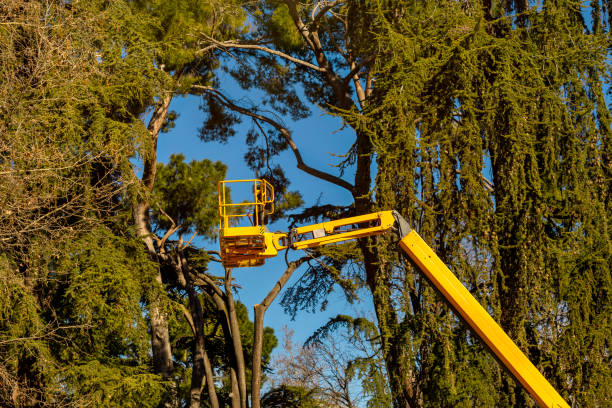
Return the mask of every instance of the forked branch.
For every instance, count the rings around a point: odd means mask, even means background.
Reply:
[[[264,318],[265,312],[285,285],[295,271],[300,265],[308,260],[308,257],[303,257],[293,262],[290,262],[285,271],[264,299],[261,304],[254,305],[254,331],[253,350],[252,373],[252,408],[260,408],[261,371],[264,324]]]
[[[348,182],[338,177],[311,167],[304,163],[302,156],[296,144],[292,139],[291,134],[287,128],[276,121],[266,116],[260,114],[251,110],[235,104],[217,90],[211,87],[199,85],[194,85],[192,89],[205,92],[212,96],[219,102],[226,107],[236,112],[243,114],[252,118],[268,124],[275,128],[283,137],[289,145],[297,161],[297,168],[313,176],[339,186],[353,193],[355,187]]]
[[[318,2],[314,7],[311,15],[312,25],[315,29],[317,28],[321,18],[329,11],[338,5],[343,4],[345,0],[333,0],[335,1],[330,1]],[[322,7],[318,13],[316,12],[321,3],[327,3]]]

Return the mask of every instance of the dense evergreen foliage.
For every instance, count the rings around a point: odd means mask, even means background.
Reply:
[[[141,54],[114,64],[100,56],[114,53],[109,32],[95,29],[113,22],[111,9],[98,13],[95,6],[66,8],[62,3],[22,2],[4,2],[0,8],[1,73],[0,120],[2,214],[1,289],[0,403],[4,406],[82,406],[92,404],[137,406],[133,398],[140,398],[142,406],[155,406],[162,392],[157,376],[149,370],[147,326],[141,305],[141,301],[159,288],[153,284],[153,268],[127,227],[125,215],[128,192],[136,185],[129,161],[142,141],[143,125],[129,114],[126,106],[139,104],[141,95],[125,94],[133,79],[117,73],[146,56]]]
[[[207,266],[219,256],[205,247],[217,228],[216,184],[226,176],[226,165],[204,159],[187,162],[179,151],[165,164],[157,163],[157,139],[181,118],[169,108],[175,96],[201,97],[201,140],[241,143],[234,126],[247,119],[252,125],[245,138],[247,167],[274,184],[278,197],[276,217],[298,224],[388,209],[397,209],[436,251],[573,407],[609,407],[612,388],[610,341],[612,334],[612,206],[612,117],[609,111],[610,4],[605,1],[473,1],[343,0],[299,3],[293,0],[224,1],[212,0],[4,0],[0,5],[0,405],[10,407],[245,407],[354,406],[350,398],[328,397],[314,381],[288,381],[260,388],[275,365],[270,356],[277,342],[273,330],[263,326],[264,313],[300,264],[309,265],[281,300],[289,314],[326,307],[328,294],[340,290],[349,302],[369,301],[374,317],[338,315],[311,335],[307,367],[321,367],[321,358],[338,369],[335,381],[359,381],[365,405],[372,407],[523,407],[535,404],[397,250],[397,236],[382,236],[316,250],[290,264],[249,320],[248,307],[235,300],[236,282],[231,270],[214,277]],[[355,135],[335,171],[315,169],[306,162],[287,122],[313,119],[314,104],[329,110]],[[299,170],[349,192],[354,202],[345,208],[326,203],[296,211],[303,201],[274,159],[286,151],[293,153]],[[217,76],[220,69],[248,92],[257,92],[258,106],[232,99]],[[350,347],[357,354],[328,353],[323,345],[341,331],[345,342],[332,347]],[[326,381],[330,374],[321,368],[319,379]]]
[[[545,3],[544,9],[529,8],[514,16],[513,10],[472,10],[453,3],[444,8],[415,7],[400,20],[381,18],[386,27],[380,39],[385,57],[380,63],[376,107],[366,112],[370,119],[361,126],[371,133],[378,159],[377,205],[399,209],[492,312],[508,332],[568,400],[583,406],[602,406],[612,375],[606,343],[610,332],[610,267],[611,253],[609,229],[610,163],[610,116],[604,100],[602,84],[608,79],[606,34],[586,24],[578,3]],[[421,386],[427,404],[460,406],[475,398],[483,401],[475,405],[529,406],[529,399],[492,364],[483,363],[483,353],[473,354],[476,345],[454,318],[437,309],[435,297],[421,286],[420,277],[414,276],[404,290],[413,302],[404,312],[423,322],[406,333],[418,352],[419,370],[432,370]],[[445,334],[433,336],[432,324]],[[492,184],[482,178],[490,174]],[[419,308],[414,308],[414,298],[418,299]]]

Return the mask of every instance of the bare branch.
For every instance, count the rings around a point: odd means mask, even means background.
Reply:
[[[369,63],[375,58],[375,53],[363,59],[357,64],[355,62],[353,58],[347,58],[348,61],[350,59],[351,72],[344,78],[345,87],[351,79],[353,80],[358,101],[361,108],[364,108],[366,101],[366,92],[363,88],[360,78],[359,73],[362,68]],[[366,85],[367,88],[367,82]]]
[[[305,164],[299,150],[294,142],[288,129],[276,121],[270,118],[235,104],[217,90],[211,87],[197,85],[193,85],[193,89],[206,92],[213,96],[221,103],[228,108],[240,113],[269,124],[275,128],[285,139],[293,152],[297,162],[297,168],[313,176],[339,186],[353,193],[354,189],[353,185],[346,181],[338,177],[322,171],[313,168]]]
[[[485,188],[486,189],[490,192],[493,193],[494,191],[494,187],[493,183],[484,176],[481,176],[483,180]]]
[[[179,305],[194,335],[196,335],[196,328],[192,317],[190,312],[187,309],[182,303],[179,303]]]
[[[195,275],[194,284],[198,285],[199,286],[206,286],[210,288],[214,293],[222,299],[225,297],[222,291],[221,290],[213,280],[207,275],[203,273],[198,273],[200,274]]]
[[[254,330],[253,349],[252,372],[252,408],[260,408],[261,369],[263,337],[264,325],[263,327],[264,316],[267,309],[290,278],[296,269],[304,262],[308,260],[308,257],[303,257],[295,261],[289,263],[285,271],[264,299],[261,304],[254,305]]]
[[[190,244],[194,238],[197,234],[198,230],[196,229],[193,233],[189,240],[188,240],[182,248],[183,250],[187,248]]]
[[[311,38],[310,39],[311,34],[307,27],[304,24],[300,18],[297,9],[296,3],[292,0],[284,0],[284,3],[288,6],[289,12],[296,26],[302,37],[313,51],[317,48],[316,47]]]
[[[294,0],[283,0],[288,7],[289,13],[293,20],[296,27],[314,54],[318,66],[325,70],[323,72],[326,81],[330,86],[339,102],[340,109],[349,109],[356,105],[350,95],[347,86],[343,81],[333,70],[332,64],[326,55],[318,34],[317,27],[313,27],[312,31],[308,28],[300,18],[297,5]]]
[[[213,45],[209,45],[197,51],[199,54],[203,54],[206,53],[211,50],[219,48],[220,47],[216,44],[211,44]]]
[[[209,41],[213,42],[214,46],[208,46],[198,51],[199,52],[206,52],[212,48],[210,47],[245,49],[252,49],[262,51],[269,54],[275,55],[297,64],[305,66],[318,72],[324,73],[326,70],[306,61],[296,58],[282,52],[257,44],[241,43],[232,41],[220,42],[210,37],[206,36]]]
[[[367,74],[366,81],[366,90],[365,88],[366,99],[370,97],[368,96],[371,96],[373,89],[373,77],[372,72],[370,69]]]
[[[167,231],[159,242],[160,248],[162,248],[169,237],[173,235],[174,233],[180,229],[181,225],[179,225],[171,228]]]
[[[264,299],[260,305],[255,305],[255,307],[261,306],[267,309],[272,302],[291,276],[291,275],[297,268],[310,259],[308,256],[304,256],[295,261],[291,262],[288,267],[284,273],[267,295]]]
[[[313,29],[317,29],[321,18],[329,11],[338,5],[344,3],[344,0],[336,0],[331,2],[325,1],[326,5],[321,8],[320,12],[315,15],[316,10],[322,2],[318,2],[313,9],[311,16],[312,23]]]
[[[95,160],[102,157],[103,153],[101,152],[93,156],[86,154],[81,160],[80,158],[74,163],[65,166],[57,167],[36,168],[30,169],[13,169],[5,171],[0,171],[0,176],[17,173],[27,173],[29,174],[39,172],[58,172],[62,170],[71,169],[82,166]]]
[[[361,69],[362,68],[374,60],[376,56],[377,55],[373,54],[369,56],[368,56],[360,61],[358,64],[353,64],[353,66],[350,72],[345,76],[344,81],[346,83],[347,83],[352,79],[358,79],[358,74]]]

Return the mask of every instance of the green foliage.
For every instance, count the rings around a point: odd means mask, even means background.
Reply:
[[[153,282],[152,268],[139,243],[132,241],[125,226],[126,206],[136,181],[130,161],[141,148],[146,149],[148,131],[137,116],[150,104],[163,79],[149,63],[154,53],[150,44],[143,43],[142,24],[137,24],[124,1],[58,2],[3,2],[0,12],[11,23],[0,26],[0,135],[0,219],[1,299],[2,319],[0,353],[1,406],[102,406],[131,404],[131,399],[140,394],[143,405],[157,406],[163,385],[158,377],[150,374],[148,332],[142,309],[143,299],[159,289]]]
[[[96,2],[79,2],[72,11],[56,3],[47,8],[39,2],[30,2],[22,8],[6,6],[8,15],[13,23],[2,28],[0,63],[2,73],[0,79],[0,132],[7,137],[2,137],[0,165],[3,176],[0,181],[3,210],[0,216],[3,243],[18,251],[36,240],[33,236],[45,236],[47,240],[68,241],[73,234],[90,229],[98,223],[99,215],[115,211],[118,197],[125,194],[135,183],[129,159],[136,154],[138,146],[146,146],[146,130],[133,111],[133,107],[147,104],[152,95],[153,80],[134,83],[139,63],[148,56],[146,48],[137,57],[115,60],[116,66],[109,66],[113,56],[121,53],[121,44],[114,44],[108,31],[92,29],[120,23],[112,8],[105,9]],[[148,78],[155,77],[151,71],[145,73]]]
[[[296,120],[310,116],[306,101],[332,108],[355,132],[356,138],[340,168],[341,172],[355,168],[355,206],[350,209],[320,205],[295,218],[338,217],[352,211],[394,208],[402,213],[497,319],[573,406],[604,406],[612,386],[609,349],[612,246],[610,237],[611,119],[604,96],[609,80],[607,3],[591,2],[592,19],[585,19],[579,2],[394,2],[350,0],[335,9],[346,21],[328,14],[308,23],[309,29],[322,28],[318,39],[330,65],[323,74],[269,55],[250,53],[254,63],[235,64],[227,69],[243,88],[264,91],[257,114],[268,108]],[[158,406],[167,396],[167,384],[151,373],[145,304],[157,298],[174,317],[170,323],[182,404],[188,400],[194,336],[182,315],[190,303],[170,262],[152,263],[126,226],[132,197],[139,197],[132,160],[152,157],[154,144],[141,118],[160,102],[160,95],[198,93],[192,85],[216,86],[214,72],[222,61],[208,48],[211,38],[249,41],[262,36],[268,45],[310,63],[315,62],[283,2],[161,0],[11,1],[0,4],[0,247],[0,406]],[[351,302],[370,288],[377,312],[377,327],[365,320],[340,315],[315,334],[321,338],[342,325],[373,342],[376,353],[353,362],[351,375],[359,375],[371,406],[400,405],[399,392],[409,389],[420,406],[528,406],[532,404],[413,269],[396,256],[394,240],[388,236],[312,252],[326,264],[313,264],[283,299],[288,310],[325,308],[325,297],[339,286]],[[226,174],[224,165],[200,160],[187,164],[179,154],[158,168],[151,215],[159,232],[212,234],[216,219],[214,185]],[[284,136],[254,120],[247,136],[247,165],[276,186],[278,218],[303,204],[299,194],[288,190],[289,181],[270,159],[291,147]],[[347,71],[340,49],[355,55],[358,62],[375,55],[373,96],[359,107],[341,101],[349,77],[340,93],[329,84],[330,75]],[[203,292],[196,295],[206,310],[205,336],[215,372],[223,378],[222,401],[228,403],[228,347],[213,306]],[[213,98],[204,99],[204,140],[227,141],[239,119]],[[266,406],[319,406],[310,389],[283,387],[268,392],[263,401]],[[252,329],[244,304],[236,303],[246,361],[250,361]],[[191,274],[205,273],[209,255],[190,247],[183,252]],[[264,338],[264,364],[277,341],[268,328]],[[304,3],[296,11],[307,22],[313,10]],[[169,130],[177,117],[170,113],[161,129]],[[166,241],[165,254],[176,254],[176,243]],[[369,171],[377,171],[372,191]],[[154,278],[160,270],[166,287]]]
[[[2,374],[2,387],[0,387],[0,401],[4,405],[26,400],[35,395],[39,398],[51,397],[60,390],[54,380],[56,372],[52,367],[42,362],[50,360],[50,350],[44,338],[46,331],[45,322],[40,315],[40,310],[36,297],[28,287],[25,279],[17,273],[16,265],[8,260],[3,254],[0,258],[0,372]],[[22,395],[15,395],[10,386],[12,381],[17,381],[16,374],[19,370],[28,377],[26,381],[21,381]]]
[[[361,258],[359,250],[355,242],[350,242],[321,248],[309,253],[314,257],[322,257],[321,261],[309,263],[309,268],[292,286],[286,289],[281,300],[284,310],[294,317],[299,310],[308,310],[314,313],[319,306],[323,311],[327,306],[327,298],[335,289],[341,289],[347,300],[352,303],[359,300],[359,291],[363,286],[363,279],[358,264]]]
[[[610,329],[609,310],[610,274],[610,117],[604,95],[609,82],[609,19],[603,3],[593,1],[585,12],[580,2],[413,2],[362,1],[347,3],[343,23],[348,28],[345,37],[332,18],[321,18],[321,50],[337,73],[344,61],[337,44],[363,58],[375,53],[373,94],[362,106],[342,107],[330,77],[296,66],[290,79],[284,72],[276,73],[288,89],[300,82],[309,101],[333,108],[356,132],[355,144],[349,149],[341,171],[355,166],[355,210],[392,209],[400,211],[510,334],[571,404],[586,406],[600,405],[610,389],[609,351],[604,340]],[[531,401],[475,340],[418,273],[397,256],[394,239],[385,237],[358,242],[359,257],[344,247],[324,260],[332,267],[312,266],[284,298],[284,306],[293,312],[302,308],[315,309],[339,282],[349,297],[361,286],[370,289],[376,309],[383,355],[397,406],[414,405],[441,406],[485,406],[533,406]],[[258,86],[258,77],[268,84],[270,68],[260,76],[257,68],[239,68],[234,75],[246,87]],[[276,153],[254,144],[248,163],[266,163]],[[264,2],[260,11],[262,28],[273,19],[276,3]],[[314,11],[303,4],[297,13],[314,31]],[[369,157],[376,158],[375,188],[371,189]],[[314,55],[295,49],[291,56],[311,62]],[[273,68],[276,59],[262,56],[256,61]],[[283,50],[283,40],[270,34],[270,41]],[[365,271],[350,266],[363,261]],[[318,215],[331,213],[323,205]],[[598,379],[589,382],[587,371]],[[310,210],[301,219],[314,216]],[[583,17],[590,11],[593,19]]]
[[[179,234],[188,233],[197,230],[199,234],[211,237],[215,234],[216,221],[218,217],[217,210],[218,197],[216,193],[216,184],[225,178],[226,166],[220,162],[212,162],[208,160],[194,161],[188,164],[184,162],[184,154],[171,155],[169,164],[158,164],[153,201],[153,218],[159,228],[166,231],[176,225]]]
[[[151,66],[168,73],[172,78],[168,83],[170,90],[179,94],[186,94],[194,92],[192,88],[193,84],[202,85],[209,85],[215,81],[213,71],[219,66],[218,59],[203,50],[208,43],[207,37],[212,37],[219,41],[241,35],[245,29],[246,15],[241,6],[243,2],[239,0],[226,1],[212,0],[174,0],[170,1],[160,0],[136,0],[127,3],[133,14],[139,19],[137,26],[141,27],[147,43],[155,46],[156,53],[153,60],[142,60]]]
[[[399,19],[387,19],[379,39],[384,58],[378,58],[376,98],[364,116],[348,119],[372,138],[378,159],[376,196],[379,208],[394,208],[401,212],[490,311],[569,402],[588,407],[602,403],[601,397],[610,389],[608,354],[602,342],[604,330],[609,330],[609,288],[610,242],[607,207],[609,168],[610,117],[602,97],[602,81],[605,77],[606,37],[588,34],[574,2],[546,3],[543,12],[531,7],[518,17],[499,10],[479,12],[450,1],[445,5],[407,3],[411,11]],[[400,336],[418,352],[410,355],[424,379],[422,386],[426,406],[471,406],[476,399],[480,406],[529,406],[533,404],[503,372],[494,368],[491,358],[479,356],[480,346],[439,303],[439,299],[410,268],[398,273],[402,288],[404,324],[388,326],[389,336]],[[402,271],[390,242],[390,252],[379,251],[385,261]],[[595,383],[583,379],[585,364],[598,379]],[[492,177],[494,187],[489,191],[482,176]],[[584,327],[584,315],[597,330]],[[574,356],[589,356],[580,364]]]
[[[65,321],[81,329],[67,335],[73,343],[86,347],[90,358],[95,358],[101,361],[123,360],[126,364],[132,361],[142,365],[148,362],[148,352],[147,325],[143,315],[142,301],[157,289],[154,277],[155,269],[142,250],[139,240],[119,237],[104,229],[96,229],[62,251],[68,255],[58,261],[58,268],[68,272],[67,286],[61,293],[62,299],[57,299],[58,304],[62,304],[62,309],[56,312]],[[78,356],[72,355],[70,349],[61,351],[61,357],[67,361],[78,361]]]
[[[267,28],[270,32],[270,35],[277,38],[277,42],[281,49],[289,50],[298,48],[304,44],[300,33],[296,30],[288,8],[286,4],[281,3],[276,6],[269,19],[266,20]]]
[[[128,408],[145,407],[157,407],[162,399],[164,389],[158,375],[149,373],[147,368],[123,367],[116,367],[100,364],[96,359],[87,363],[73,367],[68,374],[66,379],[73,384],[78,384],[74,391],[87,396],[86,403],[91,406],[104,407],[124,407]]]
[[[261,402],[262,407],[267,408],[318,408],[323,406],[321,402],[316,399],[312,390],[308,390],[302,387],[283,385],[266,392],[262,397]]]
[[[66,248],[57,248],[52,252],[65,254],[58,259],[54,254],[49,258],[37,258],[33,270],[39,271],[35,281],[28,283],[6,259],[2,266],[1,295],[2,324],[0,331],[3,343],[0,347],[1,369],[6,380],[13,370],[25,377],[17,394],[9,381],[3,388],[7,392],[0,395],[0,400],[7,404],[18,401],[57,399],[79,405],[104,406],[130,406],[138,395],[139,406],[157,406],[164,386],[158,377],[149,373],[148,340],[148,328],[143,315],[142,300],[155,289],[153,271],[138,242],[113,235],[109,230],[100,228],[80,237]]]
[[[68,256],[58,262],[58,271],[67,271],[65,286],[56,296],[54,302],[54,314],[63,321],[66,327],[58,331],[64,346],[53,346],[59,363],[68,367],[62,371],[61,377],[68,390],[84,398],[94,406],[158,406],[164,390],[164,384],[158,376],[150,373],[148,327],[143,314],[143,301],[158,289],[154,277],[155,270],[143,251],[139,240],[117,237],[107,230],[98,229],[83,237],[65,250]]]

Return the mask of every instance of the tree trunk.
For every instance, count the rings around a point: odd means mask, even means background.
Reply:
[[[262,348],[263,342],[263,323],[265,312],[268,307],[258,304],[254,306],[254,332],[252,372],[251,399],[251,408],[260,408],[261,371]]]
[[[206,384],[210,403],[212,408],[219,408],[219,404],[217,396],[214,382],[214,378],[211,364],[208,356],[205,349],[204,351],[203,359],[204,363],[204,367],[206,376]]]
[[[394,408],[416,408],[420,406],[418,397],[414,385],[414,374],[409,366],[411,362],[407,361],[404,349],[406,344],[398,339],[397,326],[398,326],[397,315],[393,307],[390,290],[390,283],[378,257],[372,249],[375,245],[373,241],[377,238],[363,239],[359,241],[361,252],[363,253],[368,287],[371,292],[378,324],[377,324],[381,337],[383,357],[388,375]]]
[[[261,370],[264,326],[264,316],[267,309],[290,278],[294,272],[304,260],[304,258],[295,262],[291,262],[288,267],[272,289],[265,298],[261,304],[254,305],[254,333],[253,350],[252,373],[251,400],[251,404],[252,408],[260,408]]]
[[[231,398],[232,408],[240,408],[240,393],[235,369],[233,367],[231,368],[230,369],[230,374],[232,389]]]
[[[174,369],[169,335],[167,317],[162,305],[162,301],[158,295],[149,300],[148,306],[151,329],[151,341],[154,371],[173,384],[174,382],[172,377]],[[146,196],[152,192],[155,180],[157,161],[157,139],[167,114],[172,97],[172,93],[168,93],[161,98],[159,105],[155,110],[147,128],[151,137],[151,149],[145,157],[142,181]],[[148,197],[144,196],[134,207],[134,221],[138,236],[143,240],[150,255],[153,259],[158,260],[157,254],[151,234],[148,213],[149,208]],[[171,385],[171,397],[166,406],[171,407],[177,406],[176,391],[176,386]],[[163,286],[161,274],[159,267],[156,279]]]
[[[383,264],[376,251],[378,237],[358,239],[359,246],[364,259],[367,285],[371,293],[380,332],[384,360],[389,379],[394,408],[416,407],[420,406],[418,397],[413,386],[414,382],[414,374],[410,368],[410,362],[406,360],[404,349],[406,345],[398,339],[397,327],[399,322],[397,314],[393,307],[390,289],[391,285]],[[354,184],[355,188],[353,196],[357,215],[373,212],[375,206],[370,195],[372,154],[373,147],[368,135],[357,132],[357,165]]]
[[[205,368],[205,361],[206,351],[204,341],[204,334],[203,330],[204,324],[203,312],[196,292],[189,281],[187,287],[191,313],[193,318],[194,328],[193,357],[191,382],[190,393],[190,408],[200,408],[201,400],[201,395],[204,381],[206,377]]]
[[[231,285],[231,270],[226,269],[225,288],[225,299],[231,333],[231,337],[235,359],[235,372],[237,379],[239,393],[240,407],[247,408],[246,372],[246,367],[244,359],[244,355],[240,335],[240,330],[236,314],[235,309]]]

